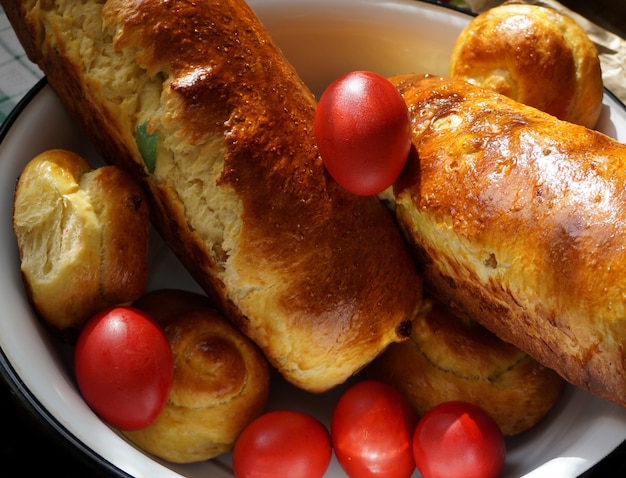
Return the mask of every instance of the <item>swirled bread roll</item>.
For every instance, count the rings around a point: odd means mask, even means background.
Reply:
[[[602,73],[597,50],[583,28],[568,16],[548,7],[513,2],[494,7],[482,13],[472,20],[457,38],[450,60],[449,75],[495,91],[568,121],[592,128],[596,124],[601,110],[603,95]]]
[[[27,294],[35,309],[43,320],[54,329],[73,336],[93,314],[108,306],[130,302],[138,298],[144,291],[148,275],[149,208],[147,199],[138,182],[128,174],[116,166],[105,166],[93,170],[84,158],[69,151],[57,149],[43,152],[32,159],[22,171],[16,186],[13,215],[13,227],[20,254],[22,276]]]
[[[166,405],[154,422],[140,430],[123,433],[134,443],[147,452],[174,463],[189,463],[207,460],[229,451],[243,428],[264,410],[269,392],[269,367],[260,349],[211,306],[207,298],[187,291],[171,290],[156,290],[145,295],[135,303],[136,307],[147,312],[163,327],[171,347],[174,361],[174,380]]]
[[[390,343],[407,339],[411,321],[421,301],[421,280],[394,220],[376,198],[351,195],[330,179],[318,154],[313,132],[316,101],[244,0],[210,1],[173,0],[168,2],[109,0],[43,2],[3,0],[2,4],[28,54],[46,73],[48,81],[106,158],[131,171],[145,182],[153,207],[153,223],[175,253],[225,314],[257,343],[274,366],[294,385],[315,392],[326,390],[346,380],[377,356]]]
[[[476,321],[436,300],[428,299],[414,322],[410,340],[399,344],[392,344],[367,369],[371,377],[389,383],[405,395],[421,417],[435,405],[448,401],[460,400],[476,404],[489,413],[496,421],[505,435],[515,435],[527,430],[539,423],[552,408],[560,396],[566,382],[555,372],[545,367],[517,348],[502,341]]]
[[[396,215],[413,247],[424,276],[425,287],[445,304],[453,304],[491,330],[504,341],[514,344],[573,384],[625,407],[626,403],[626,286],[621,279],[626,273],[626,146],[599,132],[564,121],[493,92],[456,79],[407,75],[392,78],[408,105],[412,121],[414,151],[393,190]]]

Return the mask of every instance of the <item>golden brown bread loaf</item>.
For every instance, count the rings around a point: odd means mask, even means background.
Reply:
[[[626,405],[626,368],[624,342],[626,338],[626,287],[621,279],[626,273],[626,146],[601,133],[556,118],[491,91],[458,80],[406,74],[392,79],[408,103],[412,121],[414,151],[394,188],[396,214],[411,241],[424,276],[425,285],[441,302],[453,304],[502,338],[518,347],[574,384],[620,405]]]
[[[371,377],[388,383],[402,392],[421,417],[434,406],[447,401],[460,400],[476,404],[489,413],[496,421],[505,435],[515,435],[527,430],[539,423],[552,408],[561,394],[565,382],[556,372],[545,367],[517,348],[500,340],[492,333],[470,318],[436,300],[428,299],[414,322],[410,340],[392,345],[366,369]]]
[[[371,361],[390,343],[406,339],[410,322],[421,301],[421,281],[394,221],[376,198],[350,195],[329,178],[319,157],[313,135],[315,99],[275,45],[244,0],[210,1],[173,0],[169,2],[101,0],[46,2],[3,0],[2,4],[28,54],[45,72],[49,82],[106,158],[142,177],[152,199],[153,223],[200,284],[231,320],[259,345],[274,366],[294,385],[313,391],[323,391],[337,385]]]
[[[73,336],[91,316],[104,307],[130,302],[138,298],[144,291],[148,276],[149,207],[145,194],[137,181],[118,167],[108,166],[92,169],[85,159],[69,151],[56,149],[46,151],[33,158],[26,166],[21,174],[16,186],[13,216],[13,227],[20,254],[22,276],[28,297],[41,318],[53,328]]]
[[[268,365],[261,351],[244,335],[212,307],[207,297],[181,290],[168,289],[152,291],[140,298],[134,305],[150,314],[163,327],[171,347],[174,360],[174,380],[166,405],[154,422],[140,430],[124,433],[130,440],[149,453],[174,463],[189,463],[207,460],[229,451],[243,428],[263,412],[268,398],[270,377]]]
[[[449,75],[495,91],[568,121],[592,128],[596,123],[600,114],[603,96],[603,86],[601,68],[597,50],[583,28],[570,18],[549,7],[513,2],[494,7],[475,17],[458,36],[450,60]]]

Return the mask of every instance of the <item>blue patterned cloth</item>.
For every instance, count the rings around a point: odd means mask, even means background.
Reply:
[[[5,119],[19,101],[35,84],[43,75],[36,65],[31,62],[26,56],[3,10],[0,7],[0,123]]]

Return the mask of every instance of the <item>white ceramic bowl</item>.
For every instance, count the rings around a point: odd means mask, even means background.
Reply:
[[[138,450],[95,416],[78,393],[70,366],[70,350],[53,340],[38,323],[26,300],[19,275],[19,261],[11,224],[11,211],[15,181],[26,162],[44,149],[60,147],[74,150],[98,164],[100,160],[49,87],[42,82],[27,97],[4,126],[0,146],[0,206],[4,212],[0,216],[0,301],[3,310],[0,322],[1,371],[19,397],[58,434],[112,474],[151,477],[231,477],[229,454],[208,462],[190,465],[173,465],[158,461]],[[413,0],[252,0],[251,4],[283,50],[315,93],[319,94],[329,82],[341,74],[356,69],[373,70],[385,75],[411,72],[445,74],[451,49],[458,33],[472,17],[456,10]],[[626,438],[626,410],[570,387],[543,423],[531,431],[508,441],[508,454],[504,477],[575,477],[600,460]],[[313,413],[328,425],[332,408],[342,387],[321,396],[307,394],[279,380],[272,392],[270,408],[288,407]],[[153,273],[149,289],[171,286],[199,291],[198,287],[155,234],[152,246]],[[626,142],[626,111],[607,91],[599,129]],[[334,460],[327,474],[330,478],[345,476]]]

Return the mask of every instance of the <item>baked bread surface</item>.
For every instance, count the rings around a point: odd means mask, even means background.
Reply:
[[[229,318],[259,345],[274,366],[293,384],[312,391],[323,391],[340,383],[367,364],[391,342],[407,339],[411,320],[421,301],[421,281],[393,219],[375,197],[362,198],[347,193],[329,178],[318,155],[313,134],[315,100],[247,5],[239,0],[221,2],[176,0],[169,2],[135,1],[30,3],[4,0],[2,4],[32,60],[39,64],[53,87],[105,157],[143,178],[152,201],[153,222],[170,247]],[[151,140],[155,153],[141,155],[136,137],[139,130]]]
[[[66,150],[55,149],[43,152],[35,157],[26,165],[17,182],[13,213],[13,228],[20,254],[21,272],[26,292],[36,311],[46,324],[72,338],[92,315],[105,307],[131,302],[143,293],[148,279],[149,205],[146,196],[137,181],[117,166],[105,166],[93,169],[83,157]]]
[[[140,430],[123,433],[133,442],[149,453],[174,463],[191,463],[207,460],[230,451],[241,430],[264,411],[268,399],[270,378],[268,365],[262,351],[214,308],[205,296],[181,290],[165,289],[152,291],[140,298],[134,305],[150,314],[163,327],[171,347],[174,360],[174,379],[170,393],[164,408],[154,422]]]
[[[411,337],[407,342],[390,345],[367,369],[371,377],[387,382],[402,392],[421,416],[440,403],[458,400],[469,402],[479,406],[495,419],[504,435],[510,436],[519,434],[538,424],[553,407],[561,395],[565,382],[556,372],[543,366],[515,346],[505,343],[473,319],[433,299],[427,299],[414,322]]]
[[[603,95],[602,72],[597,50],[584,29],[569,17],[549,7],[525,4],[521,2],[508,2],[485,11],[474,18],[458,36],[450,60],[449,75],[495,91],[568,121],[592,128],[596,124],[601,111]]]
[[[392,78],[408,103],[412,121],[414,151],[401,178],[394,187],[396,214],[415,250],[424,273],[425,287],[445,304],[453,304],[497,334],[502,339],[519,347],[572,383],[620,405],[626,405],[626,374],[623,342],[626,336],[626,285],[623,280],[626,263],[626,146],[599,132],[566,122],[486,89],[478,88],[462,80],[407,75]]]

